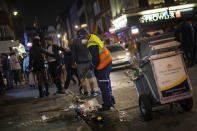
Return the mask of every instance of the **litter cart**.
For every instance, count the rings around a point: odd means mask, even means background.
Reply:
[[[139,97],[139,105],[141,113],[145,120],[152,120],[152,108],[160,105],[173,103],[175,102],[179,103],[182,108],[186,111],[190,111],[193,107],[192,88],[189,77],[187,73],[186,68],[183,57],[183,53],[180,50],[180,43],[175,40],[174,34],[167,34],[165,35],[161,35],[148,38],[145,38],[139,43],[138,48],[140,60],[140,67],[136,74],[137,74],[134,79],[134,85],[136,89],[137,93]]]

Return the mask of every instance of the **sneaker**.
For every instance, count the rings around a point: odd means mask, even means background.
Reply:
[[[99,94],[94,91],[92,91],[91,94],[91,96],[95,97]]]

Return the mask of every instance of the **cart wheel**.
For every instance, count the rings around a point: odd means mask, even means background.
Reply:
[[[152,102],[151,98],[147,95],[141,95],[139,99],[139,104],[141,113],[145,120],[148,121],[152,120]]]
[[[181,101],[180,100],[180,104],[184,111],[190,111],[192,109],[193,105],[193,98],[192,97],[190,98],[185,99]]]

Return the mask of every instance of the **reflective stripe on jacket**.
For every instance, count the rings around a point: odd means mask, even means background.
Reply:
[[[104,68],[112,61],[112,57],[109,51],[104,45],[102,41],[101,42],[100,38],[93,34],[92,33],[88,41],[87,48],[89,48],[91,46],[95,46],[95,45],[99,47],[99,65],[97,66],[97,70],[100,70]]]

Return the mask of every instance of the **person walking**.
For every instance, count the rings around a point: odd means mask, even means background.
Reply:
[[[64,54],[64,62],[67,73],[66,80],[64,86],[65,89],[69,89],[68,88],[70,84],[71,79],[75,84],[77,83],[74,78],[73,75],[74,75],[76,76],[78,80],[78,84],[80,85],[80,80],[78,76],[76,68],[72,68],[72,56],[71,52],[73,40],[73,39],[72,37],[69,41],[69,47],[70,49],[65,53]],[[81,90],[82,89],[80,86],[80,93],[82,93]]]
[[[44,55],[55,57],[54,55],[49,53],[43,49],[41,47],[41,43],[39,38],[37,37],[33,39],[33,44],[31,50],[30,48],[29,61],[29,67],[30,71],[33,71],[35,73],[38,83],[39,94],[40,98],[44,97],[44,95],[49,96],[48,86],[48,82],[46,81],[46,77],[47,77],[45,72],[44,59]],[[44,92],[43,84],[45,84],[45,88],[46,92]]]
[[[8,56],[4,53],[1,54],[2,61],[0,62],[2,62],[3,74],[7,82],[7,86],[8,88],[12,88],[13,86],[11,74],[10,67],[10,61],[8,60]]]
[[[47,58],[48,60],[49,69],[48,67],[49,73],[50,75],[57,88],[57,94],[65,94],[65,92],[62,86],[61,77],[61,59],[59,55],[59,51],[61,51],[65,52],[65,49],[57,46],[53,41],[54,40],[50,37],[49,37],[45,39],[48,47],[47,50],[49,53],[54,55],[57,57],[50,57],[50,56]]]
[[[14,51],[13,53],[11,53],[10,59],[10,63],[12,75],[12,77],[14,80],[16,85],[18,85],[18,82],[21,83],[21,79],[20,74],[21,70],[21,66],[19,62],[18,58],[15,53]]]
[[[91,95],[96,95],[95,89],[94,84],[95,86],[94,79],[95,76],[93,70],[90,68],[91,64],[91,58],[88,51],[86,44],[83,44],[81,40],[82,39],[76,38],[78,39],[74,39],[71,51],[72,55],[72,63],[74,63],[76,63],[77,71],[77,73],[81,82],[82,87],[83,87],[85,97],[86,96],[90,95],[89,94],[87,87],[87,84],[85,80],[86,79],[85,76],[86,75],[87,79],[88,79],[91,90]],[[76,66],[73,64],[73,68]],[[87,72],[89,74],[86,74]]]
[[[28,81],[29,75],[29,54],[27,52],[27,54],[23,61],[23,71],[25,75],[26,80]]]
[[[175,33],[177,38],[181,43],[182,50],[184,51],[184,54],[186,58],[188,65],[189,66],[193,66],[195,58],[195,47],[196,49],[195,42],[195,35],[194,28],[191,21],[189,20],[187,21],[182,22],[178,28],[177,28]]]
[[[113,110],[114,108],[115,101],[113,96],[112,94],[110,76],[110,72],[112,64],[112,57],[109,51],[104,45],[100,38],[97,36],[93,34],[90,34],[86,29],[82,28],[78,30],[77,34],[78,36],[81,40],[84,45],[85,43],[87,47],[92,58],[93,65],[92,68],[94,68],[95,74],[97,79],[98,85],[101,91],[103,101],[102,108],[99,109],[99,111]]]
[[[2,73],[0,69],[0,95],[4,94],[5,90],[5,86]]]

